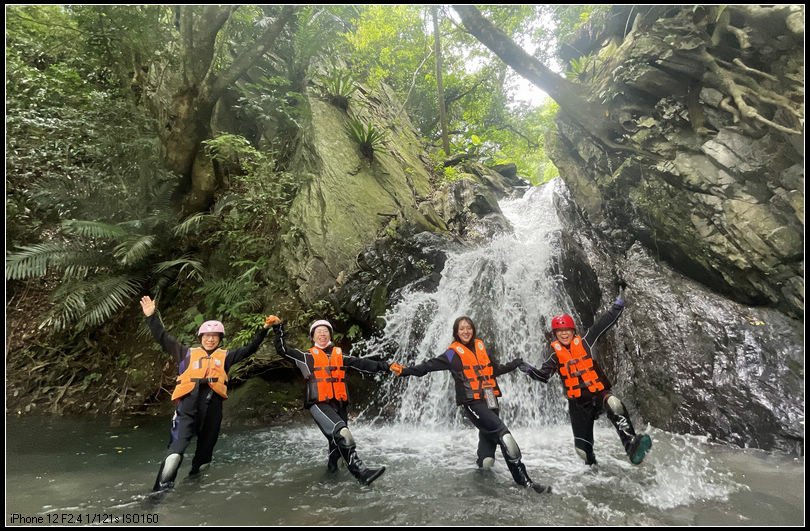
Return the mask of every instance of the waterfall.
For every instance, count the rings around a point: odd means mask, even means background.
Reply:
[[[518,357],[538,367],[548,354],[548,343],[544,336],[551,316],[563,312],[572,313],[573,303],[563,288],[561,278],[552,273],[552,266],[559,260],[561,224],[552,199],[564,186],[558,178],[546,184],[529,189],[522,198],[501,200],[500,207],[514,229],[511,233],[501,233],[482,246],[449,253],[438,288],[432,293],[404,289],[402,300],[386,312],[383,335],[368,346],[393,353],[393,360],[406,365],[414,365],[443,354],[452,341],[452,324],[461,315],[470,315],[491,356],[504,363]],[[459,423],[462,418],[455,405],[454,384],[448,371],[441,371],[424,376],[387,380],[380,395],[388,409],[393,409],[398,422],[433,426]],[[554,377],[547,385],[533,381],[519,371],[497,378],[503,394],[500,400],[502,417],[508,424],[536,425],[564,421],[567,409],[558,378]]]

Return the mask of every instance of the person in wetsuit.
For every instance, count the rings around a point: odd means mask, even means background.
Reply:
[[[275,347],[278,354],[294,362],[306,381],[306,391],[304,407],[308,409],[318,427],[326,438],[329,444],[327,466],[329,472],[337,472],[339,459],[343,458],[350,473],[363,485],[369,485],[384,473],[386,467],[373,468],[367,467],[357,454],[355,441],[348,427],[347,407],[349,400],[345,370],[349,368],[366,373],[376,373],[389,371],[389,364],[385,362],[354,357],[343,354],[342,349],[332,343],[333,331],[332,325],[327,320],[317,320],[310,325],[309,335],[314,345],[306,352],[295,349],[287,344],[283,324],[279,320],[273,327],[275,334]]]
[[[477,464],[479,468],[491,468],[494,464],[495,452],[498,445],[516,484],[535,490],[539,493],[551,491],[551,487],[533,482],[527,474],[520,449],[511,433],[499,416],[499,406],[497,397],[502,395],[495,377],[515,370],[522,362],[521,358],[502,365],[489,357],[483,341],[477,337],[475,325],[469,317],[463,316],[456,319],[453,326],[454,341],[442,355],[411,367],[403,367],[397,364],[392,365],[391,369],[400,376],[422,376],[435,371],[449,371],[455,382],[456,403],[461,407],[463,413],[479,431],[479,440],[477,454]]]
[[[222,417],[223,402],[227,397],[228,372],[233,365],[255,353],[266,336],[268,329],[273,323],[266,318],[264,327],[259,330],[248,345],[231,350],[222,348],[221,343],[225,334],[224,325],[218,321],[206,321],[198,329],[201,347],[187,347],[166,332],[162,322],[155,312],[157,304],[148,296],[143,296],[140,302],[150,331],[163,350],[170,354],[178,364],[178,376],[172,398],[175,402],[176,409],[173,417],[167,454],[161,463],[153,490],[159,491],[172,488],[185,451],[193,437],[197,436],[197,444],[189,476],[196,476],[203,466],[211,462],[214,447],[218,438]]]
[[[556,373],[560,375],[567,399],[576,452],[589,466],[597,463],[593,448],[593,423],[604,411],[616,430],[632,464],[640,464],[651,447],[652,441],[648,434],[637,435],[626,408],[620,399],[612,393],[610,381],[593,355],[593,348],[600,337],[616,323],[624,308],[625,302],[621,294],[607,313],[600,317],[582,338],[577,334],[573,318],[566,313],[551,318],[552,337],[550,354],[539,369],[524,362],[519,368],[533,379],[545,383]]]

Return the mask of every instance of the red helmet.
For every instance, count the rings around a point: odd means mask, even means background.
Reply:
[[[551,319],[551,325],[552,331],[557,330],[566,329],[575,330],[575,324],[573,319],[570,315],[566,314],[561,315],[555,316]]]

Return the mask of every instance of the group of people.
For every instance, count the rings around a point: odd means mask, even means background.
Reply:
[[[611,383],[592,354],[595,342],[617,321],[625,306],[621,295],[606,313],[583,336],[577,335],[573,318],[565,313],[551,318],[552,339],[548,356],[539,369],[519,358],[503,364],[489,357],[484,341],[477,334],[474,322],[466,315],[456,319],[452,329],[453,341],[441,356],[410,367],[398,364],[349,356],[333,343],[334,329],[327,320],[316,320],[308,330],[312,346],[304,352],[287,345],[283,321],[275,315],[267,315],[263,326],[246,346],[231,350],[223,349],[224,325],[218,321],[205,321],[198,331],[201,347],[187,347],[167,333],[155,313],[156,304],[149,296],[143,296],[141,305],[151,332],[163,349],[174,357],[178,364],[178,379],[172,397],[176,405],[167,453],[160,466],[154,487],[156,492],[173,486],[186,449],[195,435],[199,438],[190,473],[195,475],[210,462],[221,424],[223,402],[227,397],[228,370],[235,363],[255,353],[272,326],[275,334],[275,347],[278,354],[294,362],[304,378],[306,387],[304,406],[328,441],[327,470],[336,472],[341,458],[349,471],[361,484],[369,485],[384,473],[385,467],[367,467],[357,454],[355,440],[348,427],[347,406],[349,399],[346,377],[346,368],[369,373],[391,372],[398,377],[423,376],[431,372],[448,370],[455,381],[456,403],[479,432],[476,466],[487,469],[494,465],[496,448],[500,447],[508,468],[517,484],[540,493],[551,491],[551,487],[532,481],[527,473],[518,444],[500,417],[498,399],[501,394],[496,377],[518,369],[534,379],[546,383],[555,372],[560,374],[567,398],[576,452],[588,466],[597,463],[593,448],[593,423],[603,411],[615,427],[631,462],[639,465],[653,444],[648,434],[637,435],[625,406],[611,391]]]

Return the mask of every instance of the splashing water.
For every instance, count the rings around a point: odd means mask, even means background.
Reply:
[[[490,354],[503,363],[519,357],[535,365],[543,362],[547,344],[540,324],[561,311],[571,312],[572,302],[562,287],[561,279],[551,273],[552,266],[559,256],[559,235],[562,228],[551,200],[561,184],[557,180],[545,186],[531,189],[521,199],[501,201],[502,212],[515,228],[513,233],[500,235],[484,246],[449,254],[438,288],[434,293],[405,291],[402,301],[386,313],[383,337],[369,346],[396,351],[396,361],[411,366],[442,354],[452,341],[452,325],[457,316],[468,315],[475,321],[478,336],[484,341]],[[409,378],[386,383],[381,396],[397,411],[396,418],[400,422],[432,426],[459,425],[462,417],[456,412],[452,377],[445,371],[420,378]],[[566,415],[566,404],[556,386],[532,385],[522,373],[498,377],[502,391],[501,414],[507,424],[516,420],[534,425],[563,420]]]

